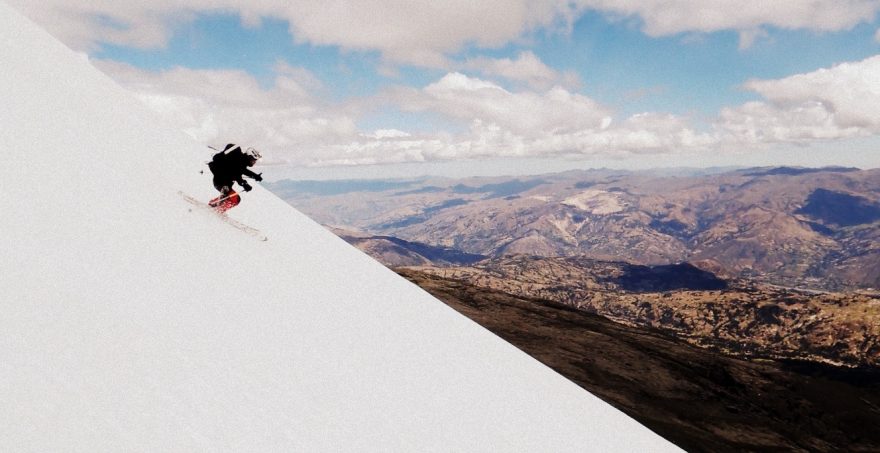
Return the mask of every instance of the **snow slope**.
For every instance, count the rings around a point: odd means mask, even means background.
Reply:
[[[90,64],[7,6],[0,3],[0,36],[4,70],[0,72],[0,140],[5,150],[0,219],[0,450],[16,451],[676,451],[676,447],[465,318],[365,256],[260,187],[249,193],[231,215],[264,232],[270,240],[262,243],[220,221],[212,213],[194,210],[176,194],[179,189],[205,200],[214,192],[207,176],[199,174],[208,150],[170,128]]]

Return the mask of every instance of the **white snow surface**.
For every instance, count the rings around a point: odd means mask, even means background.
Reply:
[[[0,450],[22,452],[95,451],[406,451],[679,451],[676,447],[370,259],[262,188],[256,187],[229,215],[269,236],[264,243],[225,224],[211,212],[195,210],[178,195],[178,189],[205,200],[215,196],[208,176],[199,174],[211,151],[171,128],[92,65],[6,5],[0,3],[0,34],[4,69],[0,73],[0,139],[5,151],[0,217]]]

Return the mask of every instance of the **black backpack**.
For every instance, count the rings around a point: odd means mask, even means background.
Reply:
[[[212,162],[222,162],[227,160],[230,155],[236,152],[241,153],[241,148],[239,145],[231,144],[227,144],[223,151],[221,151],[213,155]]]
[[[233,144],[228,144],[223,150],[213,155],[211,160],[208,164],[209,169],[214,173],[217,173],[218,171],[225,172],[230,164],[231,158],[234,153],[241,153],[241,150],[240,146]]]

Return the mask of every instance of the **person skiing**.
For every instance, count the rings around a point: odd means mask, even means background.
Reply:
[[[246,192],[253,189],[244,178],[244,175],[257,181],[262,181],[262,175],[249,170],[262,156],[255,148],[249,148],[243,152],[240,146],[235,144],[227,144],[223,151],[214,155],[208,166],[213,175],[213,185],[220,192],[220,196],[210,201],[209,205],[215,208],[218,212],[223,213],[240,203],[241,198],[233,189],[233,183],[237,182]]]

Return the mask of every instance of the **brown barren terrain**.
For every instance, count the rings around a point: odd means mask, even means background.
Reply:
[[[579,257],[549,258],[512,256],[499,259],[482,261],[467,267],[414,267],[419,271],[522,297],[545,299],[600,315],[624,324],[659,328],[693,344],[741,357],[782,358],[818,361],[847,366],[880,366],[880,297],[866,294],[805,292],[739,281],[727,281],[689,265],[645,266],[593,260]]]

